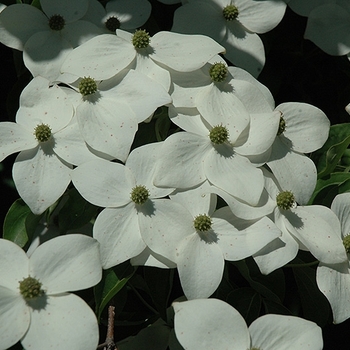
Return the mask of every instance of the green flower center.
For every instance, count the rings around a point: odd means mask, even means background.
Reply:
[[[226,79],[228,72],[228,70],[226,64],[219,62],[221,63],[214,63],[211,67],[209,71],[209,74],[213,82],[222,82]]]
[[[114,32],[118,29],[119,29],[121,24],[118,18],[114,16],[112,16],[108,18],[105,23],[105,26],[109,31]]]
[[[49,19],[49,26],[52,30],[59,31],[63,29],[65,25],[65,21],[63,17],[61,15],[55,14],[57,15],[52,15]]]
[[[344,237],[343,242],[343,244],[345,248],[347,253],[350,253],[350,234],[348,234],[348,235]]]
[[[149,33],[148,34],[145,30],[141,30],[142,29],[135,31],[135,32],[132,38],[132,43],[136,49],[138,49],[147,48],[150,42],[150,38]]]
[[[133,188],[130,195],[131,200],[136,204],[138,204],[140,205],[145,203],[149,197],[150,194],[148,189],[144,186],[142,185],[138,185]]]
[[[217,144],[222,144],[228,141],[229,134],[228,130],[225,126],[219,125],[217,125],[212,128],[209,134],[209,137],[212,143]]]
[[[277,134],[277,136],[281,135],[285,130],[286,128],[286,124],[284,119],[282,115],[280,118],[279,126]]]
[[[93,78],[89,77],[84,77],[80,82],[78,88],[80,93],[84,96],[90,95],[96,92],[97,90],[97,84],[95,80]]]
[[[24,299],[29,300],[41,296],[45,294],[44,290],[42,289],[42,285],[38,280],[30,276],[26,278],[19,282],[19,287],[20,293],[23,297]]]
[[[277,206],[281,209],[286,210],[288,210],[292,208],[295,204],[295,198],[292,192],[290,191],[282,191],[284,192],[280,192],[276,197]]]
[[[204,214],[203,214],[195,217],[194,222],[194,227],[197,231],[204,232],[205,232],[211,229],[212,224],[212,220],[208,215]]]
[[[223,16],[227,21],[231,21],[236,19],[238,16],[239,12],[236,6],[232,5],[227,5],[223,10]]]
[[[35,139],[36,138],[40,143],[45,142],[49,140],[52,134],[52,131],[48,124],[40,124],[39,126],[38,124],[34,130]]]

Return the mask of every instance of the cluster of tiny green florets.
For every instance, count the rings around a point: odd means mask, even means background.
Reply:
[[[238,16],[239,12],[236,6],[232,5],[227,5],[223,10],[223,16],[227,21],[231,21],[236,19]]]
[[[350,253],[350,234],[349,234],[345,236],[343,240],[343,244],[345,248],[347,253]]]
[[[49,26],[52,30],[59,31],[63,29],[65,25],[65,21],[63,17],[61,15],[57,14],[56,15],[52,15],[49,19]]]
[[[80,82],[78,88],[80,93],[84,96],[90,95],[96,92],[97,90],[97,84],[95,80],[93,78],[89,77],[84,77]]]
[[[133,188],[131,193],[130,196],[131,200],[136,204],[144,204],[147,200],[150,194],[148,189],[144,186],[142,185],[138,185]]]
[[[24,299],[28,300],[41,296],[45,294],[44,290],[42,289],[42,285],[38,280],[30,276],[26,278],[19,282],[19,287],[20,293],[23,297]]]
[[[211,228],[212,224],[212,220],[209,216],[205,214],[201,214],[201,215],[196,216],[194,220],[194,227],[197,231],[204,232],[209,231]]]
[[[286,128],[286,124],[284,119],[282,115],[280,118],[279,127],[277,134],[277,136],[281,135],[284,132]]]
[[[45,142],[49,140],[52,134],[52,131],[48,124],[40,124],[39,126],[38,124],[34,130],[34,132],[35,138],[40,142]]]
[[[209,137],[212,143],[217,144],[222,144],[228,141],[229,134],[228,130],[225,126],[219,125],[217,125],[212,128],[209,134]]]
[[[228,72],[228,70],[227,65],[221,62],[217,62],[219,63],[215,63],[210,67],[209,74],[213,82],[222,82],[226,79]]]
[[[281,209],[286,210],[288,210],[292,208],[295,204],[295,198],[292,192],[290,191],[282,191],[284,192],[280,192],[276,197],[277,206]]]
[[[105,23],[105,26],[109,31],[114,32],[118,29],[119,29],[121,24],[118,18],[114,16],[112,16],[108,18]]]
[[[135,31],[135,32],[132,38],[132,43],[136,49],[138,49],[147,48],[150,42],[150,38],[149,33],[146,32],[146,30],[141,30],[142,29]]]

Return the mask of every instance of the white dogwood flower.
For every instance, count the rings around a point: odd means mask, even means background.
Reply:
[[[189,350],[205,349],[210,350],[225,350],[229,349],[233,350],[258,349],[264,350],[285,349],[300,349],[321,350],[323,347],[322,330],[316,323],[300,318],[292,316],[270,314],[259,317],[248,328],[244,318],[240,315],[238,311],[228,304],[218,299],[198,299],[182,302],[174,302],[172,305],[175,311],[174,322],[174,327],[176,338],[183,348]],[[173,338],[170,344],[170,349],[177,349],[176,343]]]
[[[350,299],[349,295],[350,287],[350,267],[349,263],[350,241],[350,193],[344,193],[336,196],[332,203],[331,208],[339,220],[336,224],[335,229],[338,235],[343,242],[348,258],[346,261],[338,264],[328,264],[321,262],[320,263],[317,269],[316,279],[318,286],[321,291],[327,298],[332,308],[334,323],[341,323],[350,317],[350,309],[349,305]]]
[[[48,79],[40,77],[35,77],[22,92],[20,100],[20,107],[16,116],[16,123],[10,122],[0,122],[0,161],[12,153],[20,152],[13,166],[13,176],[16,187],[21,197],[28,205],[34,214],[40,214],[56,201],[64,192],[70,182],[70,174],[72,166],[96,157],[88,149],[80,134],[78,126],[73,119],[74,108],[65,92],[57,85],[50,86]]]
[[[97,319],[92,309],[79,297],[68,292],[76,291],[94,286],[99,282],[102,276],[102,269],[99,254],[98,242],[90,237],[78,234],[71,234],[52,239],[39,246],[29,258],[23,250],[13,242],[4,239],[0,239],[0,336],[1,340],[0,349],[5,350],[20,341],[25,349],[43,350],[48,348],[57,349],[68,348],[94,350],[98,346],[99,334]]]
[[[245,69],[254,76],[258,76],[265,63],[265,53],[262,41],[257,33],[264,33],[274,28],[283,18],[286,6],[285,2],[281,0],[275,1],[235,0],[188,0],[184,5],[180,7],[175,11],[172,31],[182,33],[203,34],[212,38],[225,47],[226,51],[225,56],[232,64]]]

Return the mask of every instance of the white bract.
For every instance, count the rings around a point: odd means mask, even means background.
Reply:
[[[223,273],[225,260],[235,261],[243,259],[254,254],[274,239],[279,236],[280,232],[268,218],[264,218],[245,230],[241,231],[237,230],[234,225],[227,221],[228,216],[226,211],[223,215],[220,209],[215,213],[216,196],[210,193],[210,187],[206,181],[202,186],[182,192],[176,192],[170,195],[171,201],[163,199],[162,207],[155,201],[155,216],[142,216],[143,228],[142,236],[149,248],[156,253],[176,263],[183,291],[188,299],[208,297],[214,293],[221,281]]]
[[[179,132],[168,137],[165,141],[159,157],[157,171],[154,179],[156,186],[173,187],[185,189],[198,185],[206,180],[235,197],[253,206],[259,202],[264,185],[264,181],[261,170],[257,168],[250,162],[249,158],[259,156],[269,149],[274,140],[278,128],[279,113],[269,113],[258,118],[251,117],[240,100],[233,95],[230,111],[227,105],[221,110],[215,109],[210,105],[202,111],[202,117],[195,108],[189,109],[176,109],[170,107],[169,112],[173,121],[187,132]],[[231,98],[220,92],[219,98]]]
[[[84,198],[93,204],[105,208],[98,216],[94,224],[93,233],[94,237],[100,242],[101,260],[104,268],[109,268],[138,255],[145,249],[146,245],[142,238],[143,227],[142,216],[148,216],[153,220],[158,214],[155,210],[162,202],[162,198],[174,190],[156,188],[153,183],[154,164],[156,160],[161,143],[142,146],[132,151],[124,165],[103,160],[98,160],[85,163],[75,169],[72,174],[72,180],[76,188]]]
[[[16,116],[16,123],[10,122],[0,122],[0,161],[9,155],[21,151],[13,166],[13,176],[16,187],[20,195],[30,208],[34,214],[40,214],[56,201],[64,192],[70,182],[71,164],[77,165],[94,157],[89,151],[80,135],[77,125],[72,120],[74,109],[67,95],[56,85],[50,86],[49,81],[41,77],[35,77],[23,91],[20,100],[20,107]]]
[[[350,272],[349,259],[342,263],[332,264],[320,263],[317,269],[316,279],[318,286],[321,291],[327,298],[332,308],[334,323],[341,323],[350,317]],[[350,247],[350,193],[344,193],[336,196],[332,203],[331,208],[339,220],[334,229],[335,229],[338,236],[343,242],[348,258],[349,258]]]
[[[260,83],[251,75],[242,69],[235,67],[229,67],[219,55],[211,59],[201,68],[185,74],[181,72],[177,72],[173,70],[169,70],[172,78],[172,87],[170,92],[173,100],[173,105],[178,108],[181,107],[196,107],[203,115],[217,112],[229,115],[234,114],[237,121],[245,116],[241,111],[237,111],[232,107],[236,107],[237,99],[241,101],[246,109],[251,114],[270,113],[273,108],[274,103],[272,95],[266,87]]]
[[[26,66],[34,76],[40,75],[52,81],[56,79],[59,74],[60,67],[68,53],[75,47],[77,47],[85,41],[101,33],[100,29],[92,23],[81,20],[88,8],[88,0],[62,0],[58,2],[55,0],[43,0],[39,2],[44,12],[33,6],[24,4],[15,4],[7,7],[0,14],[0,42],[10,47],[23,51],[23,58]]]
[[[316,184],[316,166],[310,158],[304,155],[304,153],[310,153],[322,147],[328,138],[330,122],[326,115],[318,108],[309,104],[293,102],[279,104],[274,110],[281,112],[280,126],[275,140],[271,149],[271,154],[267,164],[274,174],[282,187],[291,190],[298,198],[297,202],[301,205],[306,205],[312,194]]]
[[[307,0],[309,1],[301,0],[285,0],[288,5],[293,11],[302,16],[308,16],[312,10],[321,5],[329,3],[335,3],[338,1],[336,0]]]
[[[346,0],[330,0],[328,1],[323,1],[309,13],[307,25],[305,32],[305,38],[310,40],[325,52],[328,54],[337,56],[346,55],[350,56],[350,37],[349,33],[350,29],[350,3]]]
[[[185,350],[196,350],[200,349],[213,350],[242,350],[251,349],[272,350],[279,349],[283,350],[294,349],[322,350],[323,346],[322,331],[317,324],[297,317],[271,314],[262,316],[256,319],[248,328],[245,321],[238,311],[225,302],[218,299],[199,299],[181,302],[175,302],[172,304],[175,312],[174,323],[174,328],[177,340]],[[176,343],[173,339],[170,343],[170,349],[179,349]]]
[[[285,2],[281,0],[273,1],[237,0],[233,2],[229,0],[188,0],[187,3],[180,7],[175,11],[172,31],[183,33],[191,33],[195,34],[200,33],[211,37],[226,48],[225,56],[231,63],[245,69],[255,76],[258,76],[265,63],[265,55],[263,43],[256,33],[264,33],[274,28],[283,18],[286,6]]]
[[[102,277],[102,270],[99,255],[98,242],[90,237],[78,234],[72,234],[55,238],[44,243],[37,248],[29,259],[22,249],[14,243],[4,239],[0,239],[0,336],[1,340],[0,349],[5,350],[20,341],[25,349],[43,350],[48,348],[57,350],[65,348],[93,350],[97,347],[99,336],[97,319],[91,308],[79,297],[69,292],[85,289],[96,285]]]
[[[92,76],[99,80],[109,79],[128,66],[128,68],[134,68],[158,81],[168,90],[170,82],[169,73],[164,69],[168,67],[178,71],[187,72],[200,68],[210,59],[225,49],[211,38],[200,35],[188,35],[178,34],[164,31],[156,33],[152,38],[143,30],[138,30],[132,35],[129,33],[121,30],[117,30],[117,36],[104,34],[90,40],[73,51],[63,65],[61,69],[62,73],[69,73],[81,76]],[[103,55],[99,54],[103,51]]]
[[[89,0],[89,6],[88,10],[82,19],[94,23],[105,32],[110,33],[115,33],[117,29],[129,30],[134,30],[142,26],[149,18],[151,11],[151,5],[148,0],[114,0],[108,1],[105,7],[97,0]]]
[[[282,189],[272,174],[264,171],[266,182],[266,188],[271,198],[276,200],[276,206],[273,215],[273,220],[277,226],[282,232],[282,236],[269,244],[256,254],[255,253],[254,258],[258,265],[262,273],[267,274],[284,265],[296,257],[299,249],[309,251],[316,259],[327,264],[335,264],[345,262],[347,258],[341,239],[338,233],[339,223],[335,214],[327,207],[318,205],[302,206],[298,206],[298,196],[291,191]]]
[[[76,106],[76,118],[82,136],[87,144],[94,150],[125,162],[130,150],[136,132],[138,128],[138,124],[146,120],[158,107],[171,102],[171,98],[161,85],[144,75],[133,70],[129,70],[125,69],[113,78],[105,81],[99,82],[91,77],[84,77],[78,80],[75,85],[79,87],[69,92]]]

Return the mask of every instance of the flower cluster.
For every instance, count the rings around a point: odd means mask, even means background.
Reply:
[[[317,168],[307,155],[321,148],[328,138],[330,122],[320,109],[310,104],[288,101],[276,106],[271,91],[255,78],[265,63],[264,47],[258,35],[274,28],[283,17],[286,5],[284,1],[227,0],[188,0],[176,10],[172,31],[160,31],[153,35],[144,29],[134,30],[145,23],[151,11],[147,0],[112,0],[104,7],[96,0],[62,1],[40,0],[41,9],[23,4],[9,5],[0,14],[0,42],[23,52],[23,60],[33,78],[22,92],[15,122],[0,122],[0,162],[11,154],[19,152],[13,166],[13,179],[18,192],[33,214],[39,216],[61,208],[64,194],[74,187],[87,202],[101,208],[93,219],[93,230],[86,235],[61,235],[38,246],[29,257],[16,245],[5,240],[0,240],[0,349],[6,349],[20,340],[25,348],[55,348],[96,349],[98,342],[97,320],[91,309],[77,296],[67,293],[96,285],[101,279],[101,268],[108,270],[128,261],[133,265],[177,270],[182,290],[187,301],[173,303],[175,337],[169,339],[170,348],[198,349],[225,349],[237,342],[237,349],[287,347],[322,349],[321,329],[314,323],[294,317],[271,315],[261,316],[248,327],[236,309],[211,297],[222,283],[226,264],[252,257],[262,274],[267,275],[291,262],[300,251],[307,251],[320,262],[317,272],[317,284],[331,304],[335,322],[341,322],[350,317],[349,298],[349,196],[344,194],[335,199],[331,209],[321,205],[308,205],[317,182]],[[166,126],[156,142],[147,140],[141,127],[153,121]],[[296,333],[299,344],[293,346]]]

